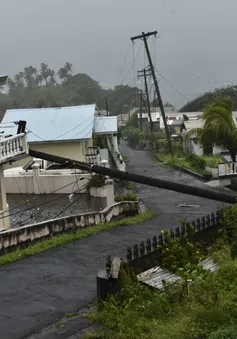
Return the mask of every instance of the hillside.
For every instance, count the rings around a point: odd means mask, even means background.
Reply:
[[[208,92],[187,103],[187,104],[180,109],[180,112],[191,112],[200,111],[209,103],[221,97],[230,97],[232,100],[233,105],[232,109],[237,111],[237,85],[230,85],[228,86],[213,90],[215,91],[209,92]]]

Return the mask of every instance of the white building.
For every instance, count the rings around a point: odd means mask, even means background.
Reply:
[[[113,116],[108,116],[95,117],[95,105],[87,105],[85,106],[78,106],[54,108],[21,109],[11,110],[7,110],[0,125],[0,132],[2,136],[15,135],[17,131],[17,126],[14,122],[22,120],[27,122],[27,138],[29,143],[29,147],[34,150],[50,154],[68,158],[79,161],[94,163],[98,160],[98,154],[97,146],[93,142],[93,136],[100,135],[104,135],[108,136],[114,146],[111,152],[117,154],[118,150],[117,144],[117,117]],[[19,166],[25,165],[31,159],[27,158],[23,162],[15,164]]]
[[[183,137],[183,148],[185,153],[189,153],[199,155],[197,156],[201,156],[206,153],[204,147],[200,143],[198,139],[194,136],[191,138],[185,139],[185,134],[191,130],[193,129],[202,128],[204,127],[204,120],[198,119],[200,120],[194,120],[184,121],[182,126],[181,129],[181,133]],[[208,148],[209,153],[210,151],[213,155],[217,155],[220,154],[221,150],[220,148],[214,145],[212,145],[212,149]]]

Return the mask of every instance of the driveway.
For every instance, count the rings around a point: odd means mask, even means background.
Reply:
[[[216,210],[218,206],[217,202],[155,188],[138,185],[138,190],[141,197],[146,206],[160,213],[160,215],[139,225],[122,227],[110,231],[106,231],[61,247],[48,250],[44,252],[8,265],[0,267],[0,301],[1,307],[0,318],[1,338],[6,339],[40,338],[42,339],[67,338],[86,324],[78,320],[77,327],[71,328],[68,333],[60,335],[48,331],[47,327],[58,322],[65,314],[77,311],[86,307],[96,295],[96,273],[104,266],[107,255],[125,256],[127,247],[132,245],[158,233],[162,229],[168,229],[177,224],[177,218],[196,218]],[[120,152],[128,157],[130,169],[138,173],[171,180],[175,180],[195,185],[205,185],[196,180],[183,174],[162,168],[149,158],[145,152],[132,150],[122,143]],[[181,203],[187,203],[199,206],[187,208],[176,207]]]

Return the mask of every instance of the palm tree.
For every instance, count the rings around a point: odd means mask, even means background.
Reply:
[[[41,63],[40,68],[40,73],[41,77],[45,80],[45,84],[47,87],[48,83],[48,78],[50,75],[50,70],[47,64],[43,63]]]
[[[68,76],[67,70],[63,67],[64,68],[60,68],[58,72],[58,76],[60,80],[61,79],[63,81],[65,81],[67,78],[67,74]]]
[[[227,149],[230,153],[233,162],[236,161],[237,147],[237,128],[232,116],[232,100],[229,98],[223,98],[218,100],[213,104],[209,104],[206,108],[203,113],[202,118],[205,122],[203,128],[193,129],[186,133],[184,139],[190,139],[195,136],[199,140],[202,145],[215,145],[223,149]]]
[[[65,67],[60,68],[58,72],[58,74],[59,78],[63,81],[67,81],[70,77],[71,76],[72,76],[73,69],[72,64],[71,64],[68,62],[66,62],[64,66]]]
[[[69,76],[70,73],[71,74],[72,74],[73,68],[71,63],[67,62],[66,62],[64,66],[64,67],[66,70]]]

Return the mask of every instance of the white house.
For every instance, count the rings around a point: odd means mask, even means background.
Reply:
[[[30,149],[50,154],[64,157],[79,161],[94,163],[97,159],[97,145],[93,145],[93,136],[103,134],[109,136],[114,146],[113,152],[117,154],[117,117],[112,116],[108,117],[104,116],[96,117],[95,113],[96,109],[96,105],[87,105],[85,106],[76,106],[56,108],[45,108],[23,109],[7,110],[0,125],[0,135],[4,137],[17,134],[17,126],[14,122],[22,120],[26,122],[27,141],[28,140]],[[18,161],[17,166],[21,166],[30,161],[29,157],[20,163]]]
[[[205,148],[200,143],[198,139],[194,136],[193,137],[189,139],[185,139],[185,134],[191,130],[194,129],[203,127],[205,122],[201,119],[197,120],[192,120],[184,121],[182,126],[181,129],[181,133],[183,137],[183,148],[185,153],[191,153],[200,156],[204,155],[206,153],[212,153],[213,155],[217,155],[221,153],[222,150],[218,147],[214,145],[213,144],[211,148],[209,147],[205,151]]]

